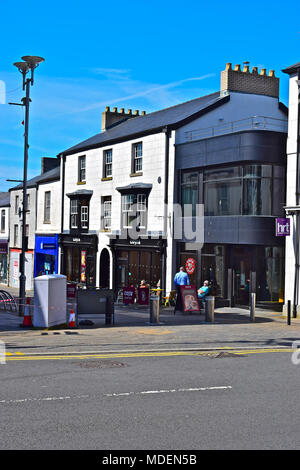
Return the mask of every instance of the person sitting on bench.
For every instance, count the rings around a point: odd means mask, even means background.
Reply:
[[[205,280],[202,287],[198,289],[198,298],[203,302],[205,302],[205,298],[210,292],[209,281],[207,280]]]

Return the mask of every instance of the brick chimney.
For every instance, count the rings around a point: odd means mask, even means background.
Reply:
[[[274,70],[270,70],[268,75],[266,69],[261,69],[260,74],[257,67],[254,66],[251,73],[249,69],[249,65],[244,65],[243,70],[241,70],[240,64],[235,65],[234,70],[231,63],[227,63],[225,70],[221,72],[221,95],[223,95],[230,91],[257,94],[279,98],[279,78],[275,77],[275,73]]]
[[[101,130],[102,132],[108,129],[112,126],[117,124],[130,118],[135,118],[133,117],[139,116],[139,110],[135,110],[134,114],[133,114],[131,109],[128,109],[126,114],[124,108],[120,108],[120,110],[116,107],[113,108],[113,111],[111,111],[109,106],[108,105],[103,113],[102,111],[102,126]],[[143,116],[145,112],[143,110],[142,114]]]

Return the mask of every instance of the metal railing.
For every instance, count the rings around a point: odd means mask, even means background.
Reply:
[[[189,131],[184,132],[184,136],[185,142],[189,142],[197,140],[239,132],[245,130],[265,130],[272,131],[283,132],[287,133],[288,127],[288,120],[274,118],[263,116],[253,116],[248,118],[236,121],[221,124],[221,125],[206,128]]]

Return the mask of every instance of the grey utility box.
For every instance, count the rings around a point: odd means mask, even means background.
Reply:
[[[51,275],[47,275],[36,277],[34,280],[34,303],[33,326],[36,327],[46,328],[52,326],[66,323],[66,276],[62,275],[53,274]]]

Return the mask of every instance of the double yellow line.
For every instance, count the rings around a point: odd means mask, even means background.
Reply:
[[[82,354],[78,353],[38,355],[27,355],[20,353],[14,353],[17,355],[10,355],[6,357],[6,361],[32,361],[55,360],[60,360],[79,359],[83,360],[88,359],[109,359],[132,358],[155,357],[165,357],[188,356],[215,356],[221,353],[227,353],[235,355],[263,354],[268,353],[291,353],[295,351],[295,349],[289,348],[268,348],[246,349],[236,349],[220,348],[218,349],[195,351],[167,351],[145,352],[131,352],[109,353],[86,353]]]

